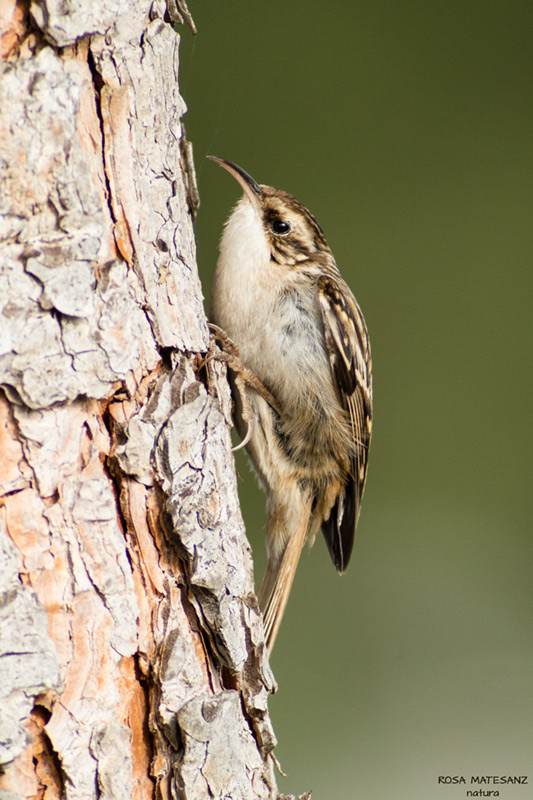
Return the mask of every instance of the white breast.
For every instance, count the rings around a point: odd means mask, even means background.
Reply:
[[[239,348],[241,359],[273,392],[284,405],[292,406],[292,399],[307,386],[312,394],[316,394],[318,388],[322,395],[319,399],[330,409],[338,403],[332,384],[329,363],[325,350],[315,282],[299,278],[297,271],[279,265],[270,259],[270,248],[263,229],[263,223],[249,201],[244,197],[237,205],[224,229],[213,287],[211,309],[211,320],[223,329]]]

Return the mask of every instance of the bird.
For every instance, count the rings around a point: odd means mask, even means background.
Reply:
[[[244,371],[255,376],[256,382],[244,380],[253,422],[246,422],[242,400],[235,399],[236,426],[242,437],[246,432],[246,451],[266,495],[266,519],[265,532],[268,562],[258,594],[268,652],[272,651],[290,593],[301,552],[307,540],[312,544],[321,528],[334,567],[341,575],[348,568],[366,480],[372,425],[372,367],[369,337],[362,311],[339,270],[320,225],[304,205],[291,194],[268,185],[261,185],[234,162],[214,156],[207,156],[234,176],[244,192],[224,225],[212,287],[210,321],[228,337]]]

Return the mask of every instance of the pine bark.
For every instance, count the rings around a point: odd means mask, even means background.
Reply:
[[[265,650],[261,618],[253,588],[252,561],[237,500],[235,472],[230,452],[230,397],[223,367],[201,367],[209,342],[195,257],[193,215],[196,203],[192,159],[181,120],[186,108],[178,90],[178,35],[163,0],[1,0],[2,63],[0,93],[0,799],[39,798],[46,800],[145,800],[149,798],[277,798],[272,752],[275,742],[266,702],[275,685]],[[174,20],[180,17],[180,4],[169,9]]]

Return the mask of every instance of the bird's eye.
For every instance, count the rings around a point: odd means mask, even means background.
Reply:
[[[288,234],[291,230],[291,224],[279,218],[277,218],[272,221],[271,225],[271,229],[273,233],[280,235],[284,235]]]

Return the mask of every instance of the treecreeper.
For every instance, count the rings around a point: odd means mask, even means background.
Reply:
[[[366,479],[372,420],[372,386],[370,345],[365,321],[354,295],[342,277],[319,224],[305,206],[289,193],[257,182],[241,168],[228,160],[209,156],[235,178],[245,192],[228,219],[222,235],[211,300],[211,320],[233,342],[245,372],[257,381],[246,380],[246,403],[236,401],[236,423],[252,463],[267,496],[266,539],[268,562],[258,595],[264,621],[266,641],[270,652],[277,635],[303,546],[322,530],[332,560],[339,574],[344,572],[349,564]],[[244,413],[243,405],[249,406],[250,414]]]

